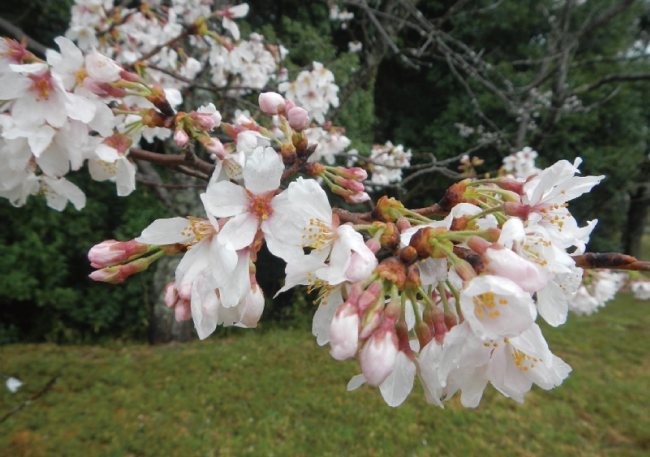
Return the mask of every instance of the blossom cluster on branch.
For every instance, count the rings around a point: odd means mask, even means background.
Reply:
[[[256,278],[256,258],[262,246],[287,263],[285,283],[278,294],[302,284],[315,296],[314,334],[319,345],[329,344],[332,356],[338,361],[358,357],[362,374],[350,380],[349,390],[366,383],[379,388],[388,405],[397,406],[407,398],[418,375],[429,403],[440,406],[460,390],[462,405],[476,407],[488,382],[508,397],[521,402],[534,383],[547,390],[563,383],[571,368],[551,352],[536,322],[538,315],[554,327],[563,324],[579,294],[585,267],[646,270],[648,265],[629,256],[583,254],[596,220],[581,227],[568,210],[570,201],[590,191],[604,176],[578,176],[581,159],[560,161],[543,170],[535,169],[533,151],[521,151],[506,162],[505,170],[516,175],[464,180],[452,185],[437,205],[411,210],[393,198],[381,197],[371,212],[354,212],[332,207],[323,186],[350,205],[369,201],[368,188],[399,181],[413,155],[392,143],[373,148],[365,168],[337,165],[336,156],[351,144],[344,131],[324,121],[328,108],[339,104],[333,74],[318,62],[290,83],[278,68],[285,50],[264,44],[259,34],[242,41],[236,20],[249,10],[244,4],[213,12],[204,0],[172,1],[170,7],[154,2],[132,9],[114,8],[111,1],[77,0],[68,37],[55,39],[61,52],[49,51],[44,62],[15,41],[0,40],[0,195],[21,206],[30,194],[44,193],[50,206],[61,211],[69,199],[78,209],[84,206],[85,194],[64,176],[86,164],[93,179],[115,181],[119,195],[128,195],[135,187],[134,158],[159,163],[209,182],[200,197],[206,214],[155,220],[133,241],[106,240],[89,251],[94,280],[118,284],[167,255],[183,255],[174,276],[165,289],[165,302],[179,322],[192,319],[201,340],[222,326],[256,327],[266,302]],[[190,87],[197,74],[206,73],[213,85],[228,96],[241,97],[262,88],[274,77],[281,92],[263,91],[254,106],[261,115],[241,113],[228,123],[212,101],[187,112],[175,110],[182,100],[179,89]],[[148,141],[170,139],[182,154],[160,154],[138,149],[142,136]],[[174,45],[185,39],[206,57],[197,59]],[[611,289],[603,285],[592,290],[602,301]],[[202,160],[195,150],[208,152],[213,162]],[[481,161],[466,159],[465,167],[473,167]]]

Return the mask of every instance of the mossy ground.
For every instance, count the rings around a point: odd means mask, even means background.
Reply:
[[[574,368],[569,378],[560,388],[548,392],[534,387],[523,406],[505,398],[489,387],[478,410],[463,409],[457,399],[448,402],[444,411],[427,405],[419,385],[403,405],[394,409],[385,405],[377,389],[365,386],[354,392],[345,392],[348,379],[359,371],[356,361],[341,363],[331,359],[326,348],[319,348],[306,330],[237,331],[188,344],[152,347],[143,345],[88,346],[18,345],[0,347],[0,371],[19,377],[26,383],[16,395],[0,388],[0,415],[34,394],[54,376],[60,376],[55,388],[0,426],[0,455],[17,456],[323,456],[650,456],[650,363],[647,355],[650,344],[650,304],[624,295],[591,317],[570,316],[569,323],[559,328],[542,327],[553,351]]]

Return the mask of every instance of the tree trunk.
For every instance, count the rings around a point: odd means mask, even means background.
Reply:
[[[164,288],[169,282],[174,280],[174,273],[181,257],[177,256],[165,256],[156,262],[156,269],[150,295],[152,306],[149,334],[151,344],[167,343],[173,341],[186,342],[192,339],[194,334],[192,320],[179,323],[175,319],[173,309],[168,309],[164,303]],[[168,191],[161,187],[155,187],[156,195],[170,208],[170,217],[204,214],[203,206],[199,197],[199,189],[195,188],[176,189]],[[144,162],[139,162],[139,171],[147,181],[162,182],[161,178],[151,164]],[[178,173],[172,176],[173,183],[187,185],[202,183],[195,178]]]
[[[625,253],[638,258],[641,254],[642,244],[642,239],[644,232],[645,225],[650,208],[650,163],[647,159],[641,166],[641,172],[638,180],[636,189],[630,192],[630,201],[627,218],[626,228],[624,233]]]

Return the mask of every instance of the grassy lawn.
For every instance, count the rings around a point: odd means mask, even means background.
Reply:
[[[419,385],[403,405],[393,410],[384,404],[378,390],[365,386],[354,392],[346,392],[347,380],[359,370],[355,361],[340,363],[331,359],[326,348],[319,348],[307,331],[287,330],[230,332],[228,336],[212,337],[204,342],[170,346],[118,345],[111,347],[59,347],[52,345],[19,345],[0,347],[0,371],[20,377],[26,384],[16,395],[0,388],[0,415],[5,413],[45,385],[54,376],[61,376],[54,390],[0,424],[0,455],[18,456],[412,456],[650,456],[650,363],[647,353],[650,346],[650,304],[624,296],[592,317],[571,317],[569,323],[557,329],[543,328],[553,351],[573,367],[573,373],[561,388],[548,392],[535,388],[526,398],[526,404],[520,405],[489,388],[478,410],[463,409],[455,398],[442,410],[427,405]]]

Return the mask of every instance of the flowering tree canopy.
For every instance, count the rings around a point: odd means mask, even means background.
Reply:
[[[645,271],[649,265],[626,255],[585,253],[596,219],[581,226],[568,209],[571,201],[591,191],[605,176],[580,176],[581,159],[560,161],[543,170],[535,167],[536,152],[527,147],[506,158],[501,170],[479,178],[475,171],[481,160],[460,155],[461,173],[456,174],[439,163],[429,170],[462,177],[432,206],[410,209],[397,199],[381,196],[374,204],[369,193],[400,182],[414,154],[403,146],[387,142],[364,154],[348,149],[352,141],[325,116],[340,103],[333,73],[318,61],[292,78],[282,66],[288,49],[267,43],[259,33],[243,37],[236,20],[248,14],[246,3],[212,11],[208,1],[173,1],[169,7],[153,2],[131,9],[115,7],[111,1],[77,0],[68,34],[55,40],[60,50],[48,50],[43,61],[19,43],[5,38],[0,43],[0,196],[21,207],[31,195],[44,194],[50,207],[60,211],[70,202],[77,210],[85,207],[85,192],[65,177],[85,164],[93,180],[115,182],[117,195],[127,196],[136,188],[136,159],[165,165],[176,171],[206,181],[201,213],[155,220],[133,241],[104,240],[89,251],[93,280],[119,284],[165,256],[183,256],[165,291],[165,303],[180,321],[192,320],[199,338],[206,339],[219,325],[255,328],[264,310],[265,296],[256,279],[256,260],[262,245],[287,264],[285,283],[278,294],[301,284],[316,295],[313,332],[319,345],[329,344],[331,355],[338,361],[358,357],[361,374],[349,381],[349,391],[365,383],[378,387],[389,406],[402,404],[419,376],[428,402],[440,406],[460,390],[462,405],[476,408],[488,383],[519,403],[534,383],[546,390],[560,385],[572,369],[551,352],[537,323],[538,316],[552,326],[563,325],[569,310],[588,314],[611,299],[624,280],[619,273],[584,271],[604,267]],[[209,87],[227,96],[248,101],[251,112],[226,113],[188,90]],[[142,142],[167,141],[165,154],[142,149]],[[350,21],[350,13],[332,8],[332,20]],[[647,282],[632,286],[638,295],[647,295]],[[370,211],[351,211],[363,202],[371,202]],[[332,207],[331,202],[343,199],[348,209]]]

